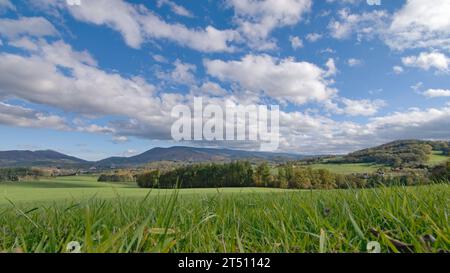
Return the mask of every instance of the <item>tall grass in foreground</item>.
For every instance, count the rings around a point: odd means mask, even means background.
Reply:
[[[69,241],[79,241],[83,252],[365,252],[368,241],[379,241],[383,252],[435,252],[450,251],[450,231],[448,215],[449,209],[450,189],[448,184],[410,188],[399,187],[364,190],[298,191],[273,194],[240,194],[178,195],[176,190],[173,195],[148,196],[144,199],[126,199],[118,197],[112,200],[92,199],[82,203],[57,203],[34,207],[11,204],[0,209],[0,251],[47,252],[65,252]]]

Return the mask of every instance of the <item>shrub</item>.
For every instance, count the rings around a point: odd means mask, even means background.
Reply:
[[[449,161],[444,164],[434,167],[431,171],[431,178],[436,181],[442,181],[442,180],[446,181],[450,181],[450,161]]]
[[[0,181],[9,181],[16,182],[18,181],[31,179],[35,179],[41,176],[44,176],[44,172],[38,169],[26,168],[7,168],[5,169],[0,169]]]
[[[98,182],[133,182],[135,181],[134,177],[130,174],[120,174],[122,175],[116,174],[110,175],[106,174],[102,174],[98,179]]]
[[[144,188],[153,188],[158,186],[160,177],[160,173],[159,170],[154,170],[156,171],[153,171],[138,175],[136,178],[136,181],[139,187]]]

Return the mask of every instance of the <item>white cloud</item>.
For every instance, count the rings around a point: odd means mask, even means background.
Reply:
[[[4,36],[11,39],[16,38],[22,35],[28,35],[38,37],[49,36],[53,36],[57,34],[57,31],[54,27],[49,21],[42,17],[23,17],[16,19],[7,19],[9,18],[0,19],[0,35]]]
[[[302,39],[296,36],[290,36],[289,39],[291,43],[292,48],[294,49],[298,49],[303,47],[304,45]]]
[[[195,73],[197,68],[196,66],[192,64],[184,63],[178,59],[177,59],[174,64],[174,69],[168,73],[161,73],[157,76],[161,79],[169,80],[170,82],[187,85],[194,85],[196,81],[194,72]]]
[[[145,41],[153,39],[165,39],[196,50],[208,52],[219,52],[223,51],[227,52],[235,50],[229,43],[239,39],[239,35],[236,31],[230,30],[218,30],[212,26],[208,26],[203,29],[191,29],[179,23],[168,23],[142,5],[136,5],[120,0],[108,0],[86,1],[80,6],[69,6],[62,0],[39,0],[39,3],[51,7],[61,9],[68,9],[70,13],[75,18],[80,21],[98,25],[104,25],[120,32],[129,46],[133,48],[139,48]]]
[[[193,14],[188,10],[184,7],[173,2],[168,0],[158,0],[157,5],[159,7],[165,5],[169,6],[172,11],[173,12],[178,15],[188,17],[193,17]]]
[[[64,118],[54,115],[47,114],[30,109],[19,106],[12,105],[0,102],[0,124],[6,125],[10,125],[20,127],[43,128],[47,128],[59,130],[69,130],[69,126],[66,122]]]
[[[263,0],[259,1],[249,0],[227,0],[230,6],[234,8],[235,14],[235,21],[239,27],[239,31],[255,46],[260,45],[262,42],[266,48],[274,46],[272,42],[265,41],[271,32],[276,28],[295,25],[300,22],[304,15],[306,13],[310,11],[312,4],[312,0]]]
[[[359,66],[363,64],[363,61],[359,59],[351,58],[347,60],[347,64],[351,67]]]
[[[156,55],[153,55],[153,59],[157,62],[162,63],[166,63],[169,61],[163,56],[158,54],[154,54]]]
[[[166,95],[156,96],[154,87],[139,77],[125,78],[118,74],[103,71],[96,67],[96,61],[86,52],[76,52],[68,45],[60,41],[49,44],[41,41],[37,45],[39,49],[28,56],[23,56],[7,53],[0,53],[0,99],[16,98],[37,104],[45,105],[71,113],[75,113],[88,118],[95,117],[114,116],[121,120],[123,125],[131,122],[126,120],[134,120],[136,125],[147,124],[146,131],[147,137],[167,135],[171,132],[166,130],[169,123],[171,107],[177,104],[177,95]],[[92,131],[100,128],[91,127],[84,129]],[[121,130],[117,129],[118,135]]]
[[[312,101],[321,101],[326,100],[333,96],[337,91],[329,86],[329,81],[325,78],[334,73],[331,69],[335,69],[334,62],[328,62],[330,70],[326,71],[315,65],[307,62],[297,62],[291,58],[279,60],[267,55],[248,55],[237,61],[207,60],[204,61],[207,73],[221,80],[239,84],[242,88],[255,92],[263,92],[267,95],[282,101],[289,101],[297,104],[301,104]]]
[[[447,139],[450,134],[450,107],[443,108],[413,109],[402,112],[398,112],[386,115],[372,118],[365,124],[347,121],[336,121],[326,117],[298,112],[282,112],[280,115],[281,149],[285,151],[296,151],[306,153],[316,153],[319,151],[324,154],[337,153],[346,153],[361,148],[366,148],[385,143],[391,141],[401,139]]]
[[[424,70],[429,70],[433,68],[439,71],[445,72],[449,71],[450,62],[450,58],[443,54],[438,52],[434,52],[426,53],[428,52],[423,52],[416,56],[410,56],[402,58],[402,61],[405,66],[420,68]]]
[[[30,39],[26,37],[20,37],[22,38],[11,40],[13,41],[8,42],[9,45],[14,47],[19,48],[30,51],[36,51],[38,48],[36,44]]]
[[[355,100],[342,97],[336,97],[333,101],[329,100],[324,102],[324,106],[329,112],[341,115],[356,116],[373,116],[378,113],[379,109],[386,106],[386,102],[382,100],[371,100],[365,99],[359,100]]]
[[[351,13],[349,9],[342,9],[339,13],[339,19],[335,19],[330,22],[328,27],[333,37],[339,39],[349,38],[352,34],[356,33],[358,40],[367,39],[377,36],[387,44],[391,49],[402,51],[407,49],[422,48],[428,49],[432,48],[450,51],[450,16],[450,2],[446,0],[438,0],[434,1],[422,0],[407,0],[404,6],[400,8],[397,12],[391,14],[383,10],[377,10],[370,12],[366,12],[359,14]]]
[[[446,89],[429,89],[424,92],[423,91],[423,95],[430,98],[443,97],[450,97],[450,90]]]
[[[129,149],[125,151],[121,154],[123,155],[121,156],[128,157],[134,156],[140,153],[137,150],[133,149]]]
[[[408,0],[404,6],[397,12],[393,15],[392,22],[388,30],[388,36],[386,40],[387,44],[392,48],[399,50],[414,48],[443,48],[450,52],[450,1],[446,0],[435,0],[431,1],[425,0]]]
[[[400,74],[404,72],[404,70],[402,66],[394,66],[393,68],[393,72],[396,74]]]
[[[14,10],[16,9],[14,5],[12,4],[10,0],[0,0],[0,13],[3,10]]]
[[[113,136],[112,141],[117,144],[122,143],[128,142],[130,140],[125,136]]]
[[[380,108],[385,106],[387,104],[382,100],[377,100],[373,101],[367,100],[353,100],[345,98],[340,99],[345,106],[343,110],[345,114],[352,116],[372,116],[376,114]]]
[[[225,96],[227,95],[227,91],[224,89],[218,84],[214,82],[208,81],[204,83],[199,87],[194,87],[194,90],[191,90],[196,94],[194,95],[202,96],[206,95],[215,96]]]
[[[308,35],[307,33],[306,39],[310,42],[315,42],[319,40],[323,37],[323,35],[318,33],[309,33]]]
[[[343,9],[338,12],[339,19],[334,19],[329,23],[328,28],[331,33],[331,36],[337,39],[345,39],[351,37],[352,33],[356,33],[358,40],[366,39],[370,39],[379,33],[380,30],[385,29],[386,21],[389,17],[388,12],[376,10],[371,12],[365,12],[361,14],[355,14],[351,13],[349,9]]]

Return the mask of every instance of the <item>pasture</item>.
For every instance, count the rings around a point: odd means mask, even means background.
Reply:
[[[334,173],[345,175],[357,173],[374,173],[380,168],[385,167],[384,165],[378,164],[365,163],[343,164],[328,163],[324,163],[322,164],[314,164],[310,166],[311,168],[316,169],[324,169]]]
[[[433,151],[432,155],[431,155],[427,164],[431,166],[436,166],[442,164],[443,164],[449,160],[449,156],[443,155],[442,152],[438,151]]]

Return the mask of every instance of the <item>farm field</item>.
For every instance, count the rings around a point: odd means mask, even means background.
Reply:
[[[75,176],[71,177],[62,177],[46,179],[42,179],[35,181],[17,183],[7,182],[0,182],[0,206],[10,204],[10,201],[17,203],[26,203],[47,202],[70,201],[78,202],[81,200],[86,200],[94,198],[103,199],[118,198],[143,198],[149,195],[159,195],[172,194],[173,190],[155,189],[142,189],[137,187],[136,183],[113,183],[97,182],[97,177],[89,176]],[[202,194],[217,194],[218,191],[225,194],[242,193],[284,192],[280,189],[254,188],[227,188],[225,189],[184,189],[179,191],[179,195]]]
[[[430,158],[428,162],[428,165],[433,166],[439,165],[444,163],[449,160],[449,156],[443,155],[441,152],[437,151],[433,151],[432,156],[431,154]]]
[[[367,252],[367,243],[374,240],[380,243],[382,252],[429,252],[450,251],[450,224],[448,219],[450,188],[448,184],[417,187],[399,187],[359,190],[295,191],[264,189],[236,189],[150,190],[138,189],[132,184],[104,184],[96,182],[94,177],[69,177],[20,184],[0,183],[0,251],[41,252],[65,252],[67,244],[72,241],[80,242],[82,252],[310,252]]]
[[[316,169],[324,169],[334,173],[346,175],[348,174],[359,173],[372,173],[376,172],[379,168],[385,167],[384,165],[378,164],[363,163],[347,164],[338,164],[328,163],[325,163],[321,164],[314,164],[310,166],[311,168]]]

